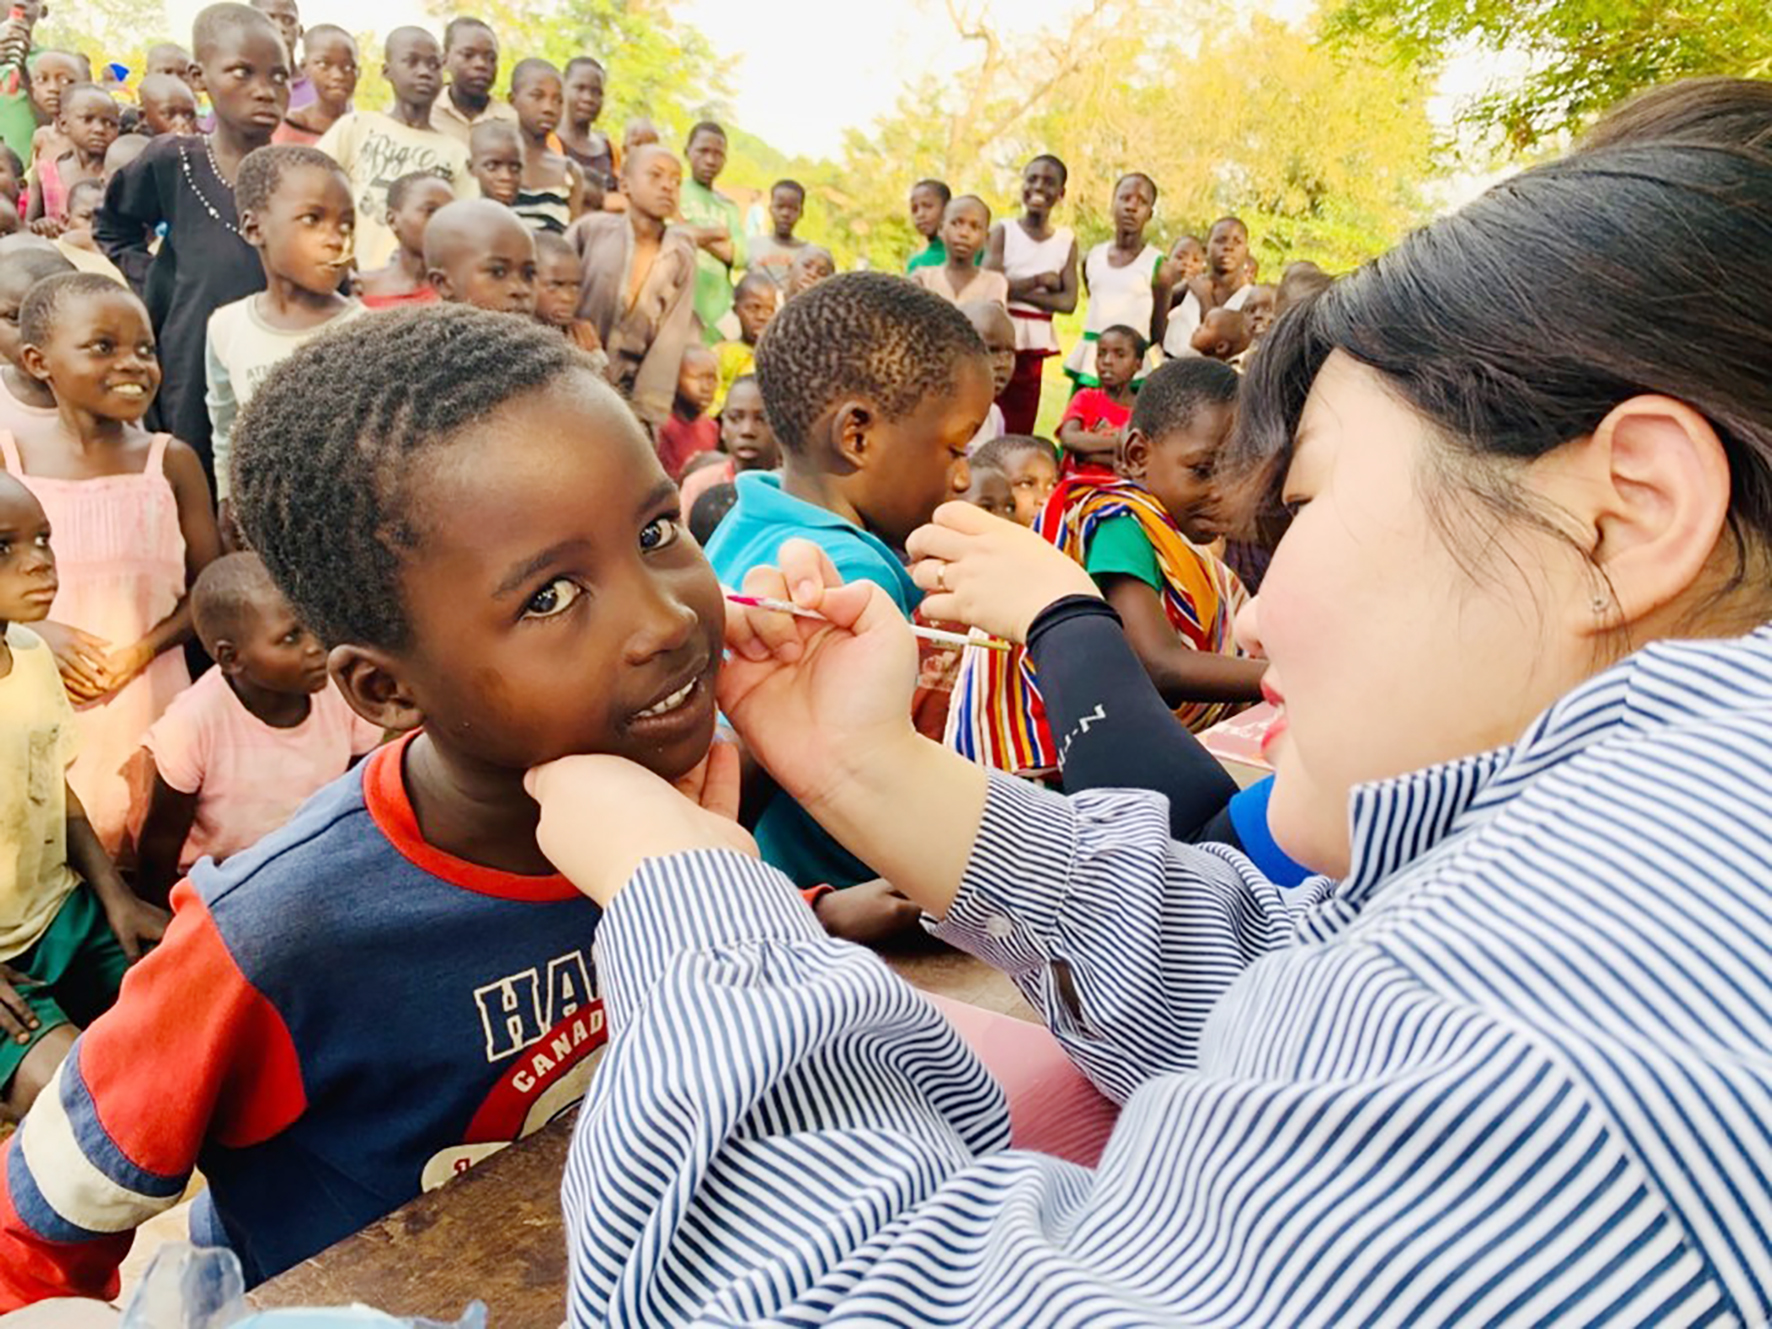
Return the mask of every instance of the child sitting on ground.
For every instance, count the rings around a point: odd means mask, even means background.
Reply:
[[[531,229],[561,234],[585,209],[586,182],[577,164],[549,145],[564,113],[564,91],[560,72],[547,60],[533,57],[519,61],[512,72],[509,99],[517,114],[521,139],[522,161],[519,191],[512,207]]]
[[[670,417],[659,428],[657,440],[659,460],[672,479],[680,479],[685,466],[695,456],[715,450],[720,442],[719,425],[708,412],[718,387],[718,365],[713,351],[705,346],[693,344],[685,348],[681,358],[676,393]]]
[[[127,858],[127,829],[146,800],[147,772],[136,760],[142,735],[190,681],[181,647],[190,634],[187,586],[217,554],[218,541],[210,492],[195,453],[180,441],[141,429],[139,422],[154,398],[160,375],[145,308],[128,290],[101,276],[73,273],[47,278],[33,287],[20,312],[21,362],[56,398],[61,428],[38,436],[0,436],[5,469],[18,477],[43,505],[59,535],[60,591],[53,620],[38,630],[55,653],[68,691],[79,709],[81,751],[69,779],[108,854]]]
[[[303,50],[302,70],[313,91],[313,99],[304,105],[291,107],[273,137],[273,142],[315,145],[336,122],[350,112],[359,76],[358,47],[352,35],[341,27],[330,24],[318,24],[305,30],[300,38]]]
[[[946,256],[942,264],[919,267],[910,274],[915,283],[956,305],[969,300],[986,300],[1001,304],[1007,309],[1009,294],[1008,280],[1002,272],[974,265],[974,259],[984,246],[991,226],[991,211],[981,198],[971,194],[954,197],[946,206],[941,231]]]
[[[47,644],[22,624],[44,620],[58,591],[48,518],[34,496],[10,475],[0,475],[0,748],[6,773],[0,784],[0,822],[10,829],[0,861],[0,1116],[17,1121],[47,1085],[80,1030],[113,1003],[127,963],[162,934],[167,916],[144,905],[122,884],[67,783],[66,772],[78,749],[78,727]]]
[[[207,389],[221,533],[228,548],[236,547],[228,469],[235,418],[273,366],[334,324],[364,313],[362,305],[337,291],[350,262],[354,215],[348,184],[338,165],[315,148],[285,143],[258,148],[244,159],[235,183],[242,235],[259,254],[267,289],[218,309],[209,319],[206,348]]]
[[[52,243],[77,270],[102,275],[122,285],[128,284],[121,271],[99,250],[93,235],[94,219],[103,199],[104,185],[101,180],[90,179],[77,182],[69,191],[67,223]]]
[[[993,300],[966,300],[959,306],[981,338],[990,359],[994,394],[1000,397],[1012,380],[1017,361],[1015,330],[1007,309]],[[994,400],[985,421],[968,447],[969,456],[985,443],[1002,436],[1006,431],[1004,413],[1000,404]]]
[[[688,515],[701,495],[717,485],[734,483],[738,474],[753,470],[774,471],[780,464],[780,447],[765,415],[761,393],[754,375],[745,375],[736,380],[718,417],[721,453],[713,455],[703,454],[685,466],[681,482],[682,510]]]
[[[140,111],[140,132],[149,137],[170,134],[194,134],[198,132],[198,107],[195,94],[183,78],[165,74],[151,74],[143,79],[138,92]]]
[[[1135,380],[1148,345],[1137,329],[1117,324],[1102,331],[1096,343],[1095,372],[1099,386],[1077,390],[1067,406],[1058,428],[1058,440],[1063,450],[1062,475],[1083,474],[1111,475],[1122,432],[1132,414]]]
[[[783,473],[750,472],[737,477],[738,498],[707,550],[722,585],[739,589],[751,568],[775,563],[782,541],[799,535],[823,546],[844,581],[873,580],[908,618],[922,598],[897,552],[940,503],[966,490],[965,451],[992,403],[990,369],[978,336],[956,307],[894,274],[845,273],[786,303],[759,347],[757,377],[783,452]],[[876,875],[823,832],[793,800],[777,790],[764,807],[755,831],[763,856],[803,886],[851,887]],[[873,900],[820,900],[820,906],[898,914],[888,888],[869,886]]]
[[[28,294],[42,279],[75,271],[70,261],[54,247],[35,237],[21,237],[0,242],[0,361],[0,430],[35,441],[60,429],[55,399],[48,386],[24,370],[22,364],[19,316]]]
[[[1192,334],[1189,345],[1195,355],[1234,364],[1251,346],[1251,327],[1249,318],[1241,311],[1222,306],[1208,311]]]
[[[747,273],[735,287],[733,299],[734,314],[740,330],[740,339],[719,342],[715,349],[719,378],[719,383],[711,409],[717,413],[722,407],[733,382],[754,370],[756,342],[776,311],[781,294],[772,279],[753,270]]]
[[[61,94],[57,129],[66,146],[58,156],[45,156],[36,163],[36,186],[32,191],[27,219],[34,223],[43,222],[45,232],[55,234],[66,225],[71,188],[82,180],[102,181],[106,151],[120,133],[119,107],[110,94],[96,84],[82,83],[70,86]]]
[[[537,806],[523,786],[528,769],[572,753],[614,753],[674,780],[709,756],[724,618],[719,586],[676,516],[677,496],[628,409],[561,338],[533,321],[438,305],[367,317],[347,334],[318,339],[275,369],[242,417],[235,438],[235,492],[244,529],[298,616],[330,651],[329,670],[355,712],[378,727],[406,732],[316,795],[287,827],[221,866],[201,861],[174,893],[175,917],[161,946],[136,970],[119,1005],[89,1027],[0,1160],[0,1312],[51,1295],[113,1297],[133,1227],[177,1203],[197,1167],[209,1181],[192,1214],[193,1236],[237,1251],[249,1286],[296,1264],[564,1112],[581,1095],[605,1036],[591,953],[600,912],[551,867],[536,846]]]
[[[403,175],[389,187],[387,224],[396,236],[397,249],[385,266],[360,274],[356,289],[365,308],[376,309],[437,302],[438,295],[427,279],[423,248],[425,231],[434,213],[456,200],[452,187],[440,177],[426,170]]]
[[[973,468],[983,467],[1001,470],[1007,478],[1014,498],[1013,520],[1024,526],[1032,527],[1059,481],[1058,457],[1051,443],[1044,439],[1029,435],[1006,435],[980,447],[970,458]]]
[[[537,263],[533,234],[507,207],[486,199],[459,200],[435,212],[424,232],[424,250],[428,281],[443,302],[468,304],[486,310],[534,316]]]
[[[286,824],[305,800],[382,742],[382,730],[353,713],[328,677],[325,650],[299,621],[256,554],[243,552],[216,559],[199,577],[191,593],[194,629],[215,665],[174,701],[143,739],[155,767],[152,793],[140,835],[137,888],[144,899],[164,903],[177,879],[205,854],[219,864]]]
[[[1121,619],[1127,639],[1177,719],[1197,733],[1258,698],[1265,662],[1244,658],[1231,633],[1234,618],[1247,596],[1234,573],[1202,546],[1217,538],[1214,470],[1233,423],[1238,384],[1236,372],[1211,360],[1194,358],[1166,363],[1151,375],[1140,393],[1118,459],[1118,475],[1075,475],[1061,481],[1035,528],[1087,569]],[[965,756],[1008,771],[1046,775],[1058,770],[1057,753],[1028,657],[967,648],[946,741]]]
[[[504,120],[484,120],[473,125],[469,134],[469,169],[477,185],[480,196],[514,209],[520,195],[524,161],[523,138],[516,125]]]

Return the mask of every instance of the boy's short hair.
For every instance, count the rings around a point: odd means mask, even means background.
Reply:
[[[443,47],[445,53],[451,49],[462,31],[469,28],[483,30],[494,35],[496,41],[496,33],[487,21],[476,16],[466,15],[458,15],[450,20],[445,29]]]
[[[944,221],[947,214],[957,206],[968,204],[973,204],[983,211],[987,225],[991,222],[993,215],[992,210],[989,205],[982,197],[975,194],[968,193],[951,197],[944,205],[943,213]]]
[[[1113,192],[1117,194],[1120,185],[1129,180],[1138,180],[1144,183],[1151,193],[1153,206],[1159,195],[1158,186],[1152,177],[1141,171],[1133,171],[1125,173],[1115,181]]]
[[[104,182],[95,178],[86,178],[76,182],[68,189],[66,197],[67,204],[71,208],[76,198],[86,192],[98,192],[102,198],[105,188]]]
[[[1154,442],[1189,426],[1199,410],[1209,405],[1234,403],[1238,394],[1240,377],[1233,368],[1219,360],[1195,356],[1166,361],[1146,378],[1135,399],[1129,426]]]
[[[813,424],[832,404],[849,397],[866,398],[890,421],[910,413],[924,400],[951,388],[959,362],[965,356],[985,357],[983,343],[958,306],[900,276],[879,272],[839,273],[786,302],[771,320],[757,346],[755,372],[764,397],[767,416],[782,447],[798,453],[805,450]]]
[[[21,344],[41,346],[47,341],[57,320],[72,300],[94,295],[113,296],[127,291],[106,275],[74,271],[45,277],[32,287],[18,312]]]
[[[519,85],[531,77],[545,72],[560,78],[560,71],[551,61],[541,57],[527,57],[518,61],[512,69],[510,76],[510,87],[514,90]]]
[[[1037,163],[1044,162],[1053,166],[1057,171],[1060,177],[1061,187],[1068,185],[1068,168],[1060,158],[1050,153],[1041,153],[1029,159],[1027,166],[1030,167]]]
[[[601,62],[593,57],[581,55],[569,60],[564,67],[563,73],[569,76],[575,69],[586,66],[594,67],[600,73],[606,73],[605,68]]]
[[[561,233],[543,230],[535,233],[534,239],[538,260],[544,252],[561,253],[571,256],[575,262],[581,262],[581,258],[576,249]]]
[[[696,123],[689,133],[685,141],[685,150],[695,142],[696,138],[704,132],[715,134],[723,138],[727,137],[725,129],[717,122],[710,120],[703,120]]]
[[[356,40],[353,34],[341,26],[328,23],[319,23],[305,29],[301,37],[303,58],[310,54],[314,45],[321,40],[343,38],[350,41],[356,47]]]
[[[738,493],[734,484],[727,482],[713,486],[701,494],[692,505],[688,518],[689,531],[699,544],[706,545],[726,515],[736,503]]]
[[[775,191],[783,189],[791,190],[804,202],[806,195],[805,187],[799,182],[790,178],[783,178],[775,182],[770,189],[771,197]]]
[[[438,168],[428,168],[410,172],[398,178],[389,186],[386,197],[389,209],[398,209],[403,206],[406,198],[411,189],[425,180],[435,180],[446,185],[450,183]]]
[[[948,184],[941,180],[933,178],[927,178],[917,181],[912,187],[911,192],[915,193],[919,190],[928,189],[936,193],[940,199],[944,208],[952,197],[952,192]]]
[[[274,367],[241,414],[234,438],[232,491],[242,526],[299,617],[329,647],[348,642],[397,650],[409,644],[410,626],[399,591],[403,562],[422,536],[409,509],[409,481],[423,471],[417,460],[511,401],[576,372],[593,376],[588,360],[553,328],[532,320],[454,304],[385,311],[323,334]]]
[[[249,5],[237,3],[221,3],[208,6],[198,13],[193,26],[193,45],[195,60],[200,63],[219,43],[241,30],[256,29],[281,37],[269,18]]]
[[[236,552],[216,558],[200,573],[190,592],[193,627],[204,649],[213,657],[222,639],[237,640],[243,627],[265,601],[267,593],[278,594],[274,583],[260,556],[253,552]]]
[[[285,175],[291,171],[306,167],[314,167],[343,175],[342,169],[332,157],[312,146],[293,144],[271,144],[251,150],[241,161],[235,181],[235,202],[238,213],[259,212],[268,204]]]
[[[1142,360],[1149,348],[1148,339],[1133,326],[1122,324],[1116,324],[1103,329],[1098,338],[1115,335],[1129,339],[1135,348],[1135,358]]]
[[[1050,440],[1031,435],[1007,434],[988,441],[977,448],[969,458],[969,466],[1007,471],[1013,459],[1027,453],[1042,453],[1056,463],[1059,459],[1058,449]]]
[[[516,123],[508,120],[488,119],[475,122],[469,129],[469,144],[470,156],[485,150],[494,140],[515,142],[520,146],[522,142],[521,130]]]
[[[114,107],[118,102],[109,89],[95,82],[82,81],[70,85],[62,92],[62,105],[65,110],[79,95],[94,94],[102,97]]]
[[[733,288],[733,297],[735,302],[749,290],[758,289],[764,290],[772,294],[779,289],[773,278],[761,270],[748,270]]]

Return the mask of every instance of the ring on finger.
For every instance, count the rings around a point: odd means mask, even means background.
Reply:
[[[946,561],[938,561],[936,565],[936,578],[938,590],[946,594],[949,590],[946,579]]]

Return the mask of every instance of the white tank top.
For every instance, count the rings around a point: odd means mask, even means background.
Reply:
[[[1051,272],[1061,272],[1075,242],[1074,234],[1069,228],[1059,227],[1044,242],[1031,239],[1017,220],[1012,219],[1004,223],[1004,274],[1011,282]],[[1058,351],[1058,343],[1049,312],[1012,301],[1008,305],[1015,331],[1017,351]]]
[[[1118,268],[1107,262],[1112,242],[1102,242],[1090,251],[1083,263],[1087,287],[1087,302],[1084,334],[1066,361],[1066,372],[1093,385],[1095,381],[1095,342],[1101,332],[1116,325],[1130,326],[1148,340],[1155,301],[1153,283],[1163,252],[1148,243],[1130,264]],[[1145,365],[1137,376],[1142,378],[1150,366],[1149,356]]]

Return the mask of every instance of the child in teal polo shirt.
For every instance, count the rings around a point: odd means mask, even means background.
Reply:
[[[938,505],[968,488],[964,451],[992,405],[990,362],[978,335],[958,308],[901,278],[881,273],[838,274],[783,305],[757,345],[755,374],[784,459],[782,472],[740,474],[737,499],[705,551],[723,586],[737,590],[752,567],[774,564],[785,539],[808,538],[823,547],[845,581],[867,579],[881,586],[908,617],[921,598],[898,553],[913,530],[927,522]],[[773,792],[755,829],[762,856],[803,886],[853,886],[877,875],[837,844],[783,792]]]

